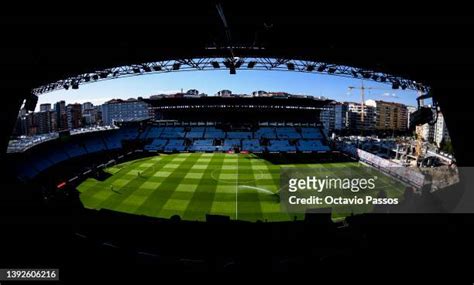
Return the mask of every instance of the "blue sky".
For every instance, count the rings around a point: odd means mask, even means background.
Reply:
[[[238,70],[236,75],[230,75],[228,71],[220,70],[207,71],[175,72],[137,76],[111,80],[83,85],[77,90],[62,90],[45,94],[39,96],[38,108],[40,103],[54,103],[60,100],[64,100],[68,103],[81,103],[89,101],[96,105],[100,104],[112,98],[148,97],[155,94],[179,92],[181,90],[196,89],[211,96],[221,89],[229,89],[234,93],[250,93],[255,90],[278,91],[283,91],[294,94],[300,94],[322,96],[339,101],[360,101],[360,90],[349,91],[348,86],[361,87],[361,79],[345,78],[329,75],[293,72],[275,71]],[[409,105],[416,105],[416,91],[406,90],[392,90],[390,85],[368,81],[364,81],[365,87],[372,87],[376,89],[366,91],[366,99],[373,99],[403,103]]]

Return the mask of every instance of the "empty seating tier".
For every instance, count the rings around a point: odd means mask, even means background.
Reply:
[[[279,127],[281,128],[276,128],[276,132],[279,139],[300,139],[301,137],[301,135],[292,127]]]
[[[184,144],[184,140],[182,139],[170,139],[167,144],[164,148],[164,151],[167,152],[184,151],[186,150],[186,146]]]
[[[296,148],[293,144],[292,146],[288,140],[270,140],[268,148],[268,151],[273,152],[295,152],[296,150]]]
[[[255,134],[255,138],[258,139],[264,138],[269,139],[275,139],[277,138],[275,130],[273,127],[262,127],[256,131]]]
[[[164,150],[165,147],[168,141],[167,139],[154,139],[151,143],[145,146],[145,150],[152,151],[160,151]]]
[[[205,131],[204,138],[207,139],[221,139],[225,138],[225,132],[220,129],[216,129],[215,127],[207,127]]]
[[[254,131],[239,131],[235,130],[226,132],[219,128],[212,126],[198,126],[194,127],[186,126],[149,126],[140,132],[138,127],[128,127],[102,132],[98,132],[96,136],[76,137],[70,142],[64,143],[59,147],[50,149],[44,153],[40,153],[30,157],[25,165],[20,170],[22,177],[31,178],[52,166],[72,158],[77,158],[84,155],[110,150],[116,151],[122,149],[122,142],[128,140],[139,140],[144,144],[144,151],[161,152],[181,152],[185,151],[208,152],[231,151],[235,149],[257,153],[261,153],[266,151],[275,153],[282,152],[322,152],[331,151],[330,147],[325,144],[325,140],[321,129],[317,127],[304,127],[300,128],[284,126],[267,126],[258,128]]]
[[[301,130],[302,137],[306,139],[322,139],[323,137],[323,136],[320,129],[319,128],[311,127],[302,127]]]
[[[297,143],[299,143],[298,148],[299,151],[306,152],[325,151],[329,151],[329,147],[323,144],[321,140],[301,140]]]
[[[193,146],[190,146],[189,150],[194,151],[215,151],[217,147],[213,146],[213,140],[211,139],[202,139],[200,140],[195,140],[192,145]]]
[[[247,151],[258,153],[265,151],[265,147],[261,145],[258,139],[250,139],[248,140],[242,140],[242,150]]]
[[[251,132],[238,132],[232,131],[234,132],[227,132],[227,138],[230,139],[252,139],[253,137],[253,133]]]
[[[241,143],[240,139],[226,139],[223,144],[222,149],[223,151],[227,151],[234,150],[236,148],[241,148]]]
[[[187,133],[186,138],[193,139],[199,139],[203,138],[205,129],[205,127],[194,127]]]
[[[162,132],[160,136],[160,138],[184,138],[186,133],[185,132],[183,127],[166,127]]]
[[[159,138],[161,134],[162,133],[164,128],[158,127],[150,127],[146,135],[146,138]]]

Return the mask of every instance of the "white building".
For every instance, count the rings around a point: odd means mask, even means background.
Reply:
[[[417,126],[416,127],[416,134],[423,140],[428,142],[432,142],[434,137],[434,126],[432,126],[428,124],[423,124],[425,125]]]
[[[232,96],[232,91],[224,89],[225,90],[221,90],[215,95],[223,97],[228,97]]]
[[[268,96],[268,92],[261,90],[257,90],[259,91],[253,91],[252,94],[254,97],[266,97]]]
[[[350,129],[355,130],[371,131],[375,129],[376,116],[375,113],[375,107],[366,105],[364,104],[363,109],[361,103],[350,102],[346,102],[347,106],[348,116],[348,125]],[[364,120],[362,120],[362,112],[363,116]]]
[[[449,134],[448,131],[444,117],[440,112],[438,116],[436,124],[434,126],[434,143],[439,147],[442,141],[444,140],[445,142],[450,140]]]
[[[411,106],[407,106],[407,126],[410,127],[410,121],[412,113],[414,113],[417,109],[417,107]]]

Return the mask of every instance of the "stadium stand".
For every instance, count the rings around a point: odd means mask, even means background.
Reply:
[[[226,139],[224,142],[222,149],[223,151],[227,151],[234,150],[236,147],[240,149],[241,147],[241,143],[240,139]]]
[[[263,147],[260,143],[258,139],[251,139],[247,140],[242,140],[242,150],[247,151],[258,153],[265,151],[265,147]]]
[[[122,137],[121,133],[117,132],[116,132],[111,135],[108,136],[104,139],[107,149],[111,150],[118,149],[122,148],[122,144],[121,142],[123,137]]]
[[[138,139],[142,140],[146,139],[151,128],[147,128],[149,127],[145,128],[144,130],[140,131],[138,138]]]
[[[268,148],[268,151],[273,152],[294,152],[296,151],[296,147],[294,145],[290,145],[290,142],[287,140],[270,140]]]
[[[50,167],[73,158],[78,158],[84,155],[93,154],[108,151],[119,151],[123,149],[123,142],[129,140],[136,141],[138,146],[143,145],[143,150],[153,152],[181,152],[185,151],[202,152],[209,152],[232,151],[236,149],[257,153],[263,153],[267,151],[272,153],[285,152],[326,152],[331,150],[326,144],[320,128],[316,127],[304,127],[300,130],[292,126],[263,126],[252,131],[246,128],[241,131],[234,129],[226,133],[220,128],[213,126],[185,126],[177,125],[162,127],[154,125],[146,127],[140,133],[138,125],[130,125],[119,128],[97,130],[92,136],[79,133],[70,136],[70,140],[58,146],[49,148],[43,153],[37,154],[27,157],[26,161],[18,170],[22,177],[28,179],[33,178]],[[56,135],[56,139],[45,141],[44,144],[49,144],[61,140]]]
[[[205,127],[193,127],[188,133],[187,131],[186,138],[193,139],[199,139],[203,138],[205,129]]]
[[[253,137],[253,133],[251,132],[237,132],[233,131],[231,132],[227,132],[227,138],[230,139],[252,139]]]
[[[7,152],[12,153],[17,152],[21,152],[25,151],[30,148],[48,141],[57,139],[60,135],[57,133],[48,133],[50,134],[45,134],[37,135],[29,137],[25,137],[20,139],[16,139],[10,140]]]
[[[319,128],[309,127],[302,127],[301,130],[302,137],[306,139],[322,139],[323,137],[323,136],[320,129]]]
[[[186,134],[184,130],[184,127],[165,127],[160,136],[160,138],[166,138],[170,139],[175,138],[184,138]]]
[[[277,137],[280,139],[300,139],[301,137],[301,135],[292,127],[279,127],[281,128],[276,128]]]
[[[103,142],[101,138],[97,137],[99,138],[92,138],[88,139],[85,143],[85,147],[88,153],[90,153],[102,151],[106,150],[106,147]]]
[[[298,150],[304,152],[323,151],[328,151],[330,150],[328,146],[324,145],[323,144],[321,140],[299,140]]]
[[[52,164],[56,164],[66,160],[69,158],[66,153],[66,152],[61,149],[63,148],[58,148],[49,150],[46,156],[54,163]]]
[[[255,138],[258,139],[264,138],[269,139],[275,139],[277,138],[275,130],[273,127],[262,127],[256,131],[255,134]]]
[[[65,146],[65,149],[67,153],[70,157],[75,157],[87,154],[87,153],[86,149],[82,146],[76,143],[70,143]]]
[[[119,149],[122,148],[122,141],[125,140],[135,140],[140,138],[142,134],[139,134],[138,128],[126,127],[125,127],[112,132],[104,133],[103,135],[106,148],[109,150]]]
[[[225,132],[220,129],[218,129],[214,127],[207,127],[205,131],[204,138],[207,139],[221,139],[225,138]]]
[[[153,141],[149,144],[144,147],[145,150],[152,151],[160,151],[164,150],[166,145],[168,141],[167,139],[153,139]]]
[[[185,151],[186,150],[186,146],[184,144],[184,140],[182,139],[171,139],[167,142],[169,143],[164,147],[164,151],[167,152],[181,151]]]
[[[153,126],[153,127],[148,128],[148,132],[143,132],[147,135],[144,136],[147,138],[159,138],[164,128],[158,127]]]
[[[215,148],[217,147],[213,146],[213,140],[211,139],[203,139],[201,140],[195,140],[189,150],[194,151],[213,151],[217,149]]]
[[[123,128],[119,129],[119,131],[122,135],[124,139],[130,140],[137,139],[139,135],[138,129],[137,128],[127,127],[125,128]]]

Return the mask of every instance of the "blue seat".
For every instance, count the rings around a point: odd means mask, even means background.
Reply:
[[[275,139],[277,138],[275,130],[273,127],[262,127],[256,131],[255,134],[255,138],[259,139],[263,138],[270,139]]]
[[[269,145],[268,147],[267,147],[270,152],[294,152],[296,151],[296,147],[294,145],[290,145],[289,141],[287,140],[270,140]]]
[[[297,132],[295,128],[291,127],[279,127],[275,129],[278,137],[280,139],[297,139],[301,138],[301,135]]]
[[[264,151],[265,149],[264,147],[260,145],[260,143],[258,139],[245,139],[243,140],[242,141],[242,150],[247,151],[259,153]]]
[[[144,149],[150,151],[160,151],[164,150],[165,147],[168,142],[168,140],[164,139],[154,139],[151,143],[145,146]]]
[[[217,147],[213,146],[213,140],[211,139],[199,139],[201,140],[196,140],[194,141],[192,146],[189,149],[192,151],[213,151],[217,149],[215,148]]]
[[[322,139],[323,137],[320,128],[312,127],[305,127],[301,128],[302,137],[305,139]]]
[[[308,152],[325,151],[329,151],[330,149],[329,147],[323,144],[321,140],[313,139],[309,139],[311,140],[300,140],[298,143],[298,150],[304,152]]]

